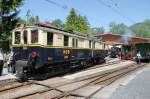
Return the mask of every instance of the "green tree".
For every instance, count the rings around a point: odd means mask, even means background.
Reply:
[[[19,19],[17,16],[19,12],[18,7],[21,6],[24,0],[0,0],[0,24],[1,22],[0,27],[0,39],[1,43],[2,41],[6,41],[5,42],[10,40],[11,30],[13,30],[15,27]],[[5,46],[1,46],[3,49],[7,47]],[[9,46],[8,43],[7,46]]]
[[[131,31],[132,29],[133,35],[140,37],[147,37],[145,38],[149,37],[150,39],[150,20],[145,20],[144,22],[138,23],[131,26],[130,27]]]
[[[109,25],[110,29],[110,33],[111,32],[114,34],[118,34],[122,35],[127,33],[128,29],[128,27],[124,24],[122,23],[118,24],[114,22],[111,22]]]
[[[38,23],[39,21],[39,17],[37,16],[35,17],[31,17],[27,20],[20,18],[19,19],[17,23],[17,25],[24,24],[28,25],[32,25]]]
[[[26,24],[26,20],[22,19],[23,18],[19,18],[17,25],[24,24]]]
[[[59,19],[55,19],[57,20],[53,20],[51,24],[54,26],[59,27],[57,28],[63,29],[64,27],[64,23]]]
[[[67,21],[64,27],[65,30],[70,30],[76,32],[80,32],[84,34],[88,34],[90,30],[90,26],[88,21],[86,17],[84,16],[79,15],[74,11],[76,10],[72,9],[71,10],[67,18]]]
[[[64,27],[65,30],[70,30],[75,31],[76,30],[77,16],[77,15],[74,9],[72,8],[68,16],[67,17],[67,21]]]
[[[96,28],[91,28],[91,31],[92,35],[99,35],[104,33],[105,31],[104,27],[94,27]]]
[[[27,21],[28,24],[31,25],[32,25],[39,22],[39,17],[37,16],[35,17],[30,17]]]
[[[84,17],[80,15],[78,15],[76,25],[76,30],[74,30],[85,34],[89,34],[89,31],[90,27],[86,17]]]

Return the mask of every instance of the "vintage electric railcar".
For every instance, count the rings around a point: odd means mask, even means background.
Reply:
[[[62,30],[48,25],[42,24],[35,24],[37,25],[19,27],[13,30],[12,37],[12,47],[13,51],[15,54],[16,68],[17,74],[28,73],[28,72],[32,73],[37,70],[41,70],[42,72],[42,68],[48,67],[52,71],[52,75],[70,68],[78,66],[84,66],[82,67],[92,64],[97,64],[105,61],[104,59],[107,54],[107,46],[103,43],[99,41],[98,41],[94,38],[84,36],[78,33],[75,33]],[[34,59],[34,64],[32,63],[32,59]]]

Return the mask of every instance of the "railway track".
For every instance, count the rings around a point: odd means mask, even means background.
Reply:
[[[55,85],[48,85],[41,83],[43,82],[33,81],[25,82],[23,83],[15,82],[10,85],[11,84],[5,85],[7,86],[0,87],[0,95],[2,98],[3,99],[17,98],[24,99],[35,99],[33,98],[42,99],[40,98],[49,99],[66,99],[78,98],[89,99],[98,92],[118,79],[133,71],[146,65],[147,64],[142,64],[138,65],[132,64],[132,67],[131,65],[121,69],[111,72],[110,72],[100,75],[90,78],[84,80],[76,81],[69,81],[65,83],[59,83]],[[92,86],[96,86],[98,87],[87,95],[84,95],[80,94],[81,90],[83,90],[89,87]],[[67,88],[64,90],[65,86]],[[73,86],[75,87],[70,87]]]
[[[95,94],[101,90],[115,81],[121,77],[126,75],[126,74],[135,70],[138,68],[141,68],[139,67],[146,65],[144,64],[140,65],[141,66],[137,65],[139,66],[131,65],[135,67],[128,66],[125,68],[123,68],[113,72],[106,73],[106,75],[101,76],[97,78],[97,77],[93,80],[87,83],[82,86],[79,87],[75,89],[64,93],[60,95],[53,99],[60,99],[64,97],[75,96],[79,97],[83,97],[87,99],[89,99]],[[75,91],[85,87],[90,85],[103,85],[96,90],[90,94],[88,94],[88,96],[79,95],[79,93],[77,94],[74,93]]]
[[[8,83],[11,83],[17,81],[15,80],[17,79],[14,78],[10,79],[0,80],[0,86],[2,86]]]
[[[94,69],[101,67],[107,66],[115,64],[117,64],[124,61],[125,60],[115,60],[112,58],[108,58],[110,59],[105,59],[108,61],[106,63],[97,65],[87,68],[83,69],[84,70],[77,71],[75,72],[79,72],[87,70]],[[16,81],[18,79],[14,78],[12,78],[10,79],[1,80],[0,82],[0,86],[3,85],[7,85],[7,83],[10,84],[8,83],[12,83]],[[114,61],[113,62],[113,60],[114,60]],[[74,73],[74,72],[73,71],[73,73]]]
[[[86,69],[86,70],[93,69],[100,67],[109,66],[110,65],[117,64],[121,62],[125,62],[125,60],[121,60],[121,59],[113,61],[112,60],[114,59],[111,59],[106,62],[106,63],[98,65],[93,66]]]

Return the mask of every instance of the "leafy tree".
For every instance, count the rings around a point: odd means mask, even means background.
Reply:
[[[27,21],[28,24],[31,25],[39,22],[39,17],[37,16],[35,17],[30,17]]]
[[[64,27],[64,26],[63,22],[59,19],[55,19],[57,20],[52,21],[51,25],[52,23],[52,25],[57,27],[61,29],[65,28]]]
[[[24,24],[28,23],[27,22],[26,20],[19,18],[17,25]]]
[[[64,27],[65,30],[70,30],[75,31],[76,30],[77,16],[77,15],[74,9],[72,8],[68,16],[67,17],[67,21]]]
[[[150,37],[150,20],[145,20],[144,22],[138,23],[131,26],[130,29],[132,30],[133,34],[133,35],[141,37],[147,37],[145,38]]]
[[[24,0],[0,0],[0,24],[1,22],[0,27],[0,39],[1,41],[5,41],[5,42],[10,40],[11,30],[14,29],[17,23],[19,18],[17,16],[19,12],[19,10],[17,8],[22,5],[22,4]],[[6,48],[6,46],[1,46],[2,48]],[[9,46],[8,43],[7,46]]]
[[[77,20],[76,26],[76,30],[74,30],[82,33],[87,34],[88,34],[90,27],[86,17],[84,17],[80,15],[78,15]]]
[[[122,35],[127,33],[128,29],[128,27],[124,24],[122,23],[118,24],[114,22],[111,22],[109,25],[110,29],[110,33],[111,32],[114,34],[118,34]]]
[[[17,25],[18,23],[18,25],[23,24],[32,25],[39,22],[39,17],[37,16],[35,17],[31,17],[27,20],[19,18]]]
[[[88,21],[86,17],[85,16],[77,15],[74,9],[71,9],[70,13],[67,18],[67,21],[64,27],[65,30],[71,30],[75,32],[80,32],[86,34],[88,34],[90,29],[90,26]]]
[[[91,31],[92,35],[99,35],[104,33],[105,31],[104,27],[94,27],[96,28],[91,28]]]

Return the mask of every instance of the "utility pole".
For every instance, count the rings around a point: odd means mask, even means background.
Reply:
[[[30,15],[31,17],[31,12],[29,8],[26,15],[26,25],[29,25],[30,22],[29,21]]]

